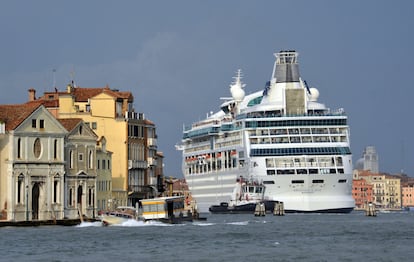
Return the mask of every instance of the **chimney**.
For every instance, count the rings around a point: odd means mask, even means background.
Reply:
[[[35,101],[36,99],[36,90],[32,88],[28,90],[29,94],[29,101]]]
[[[67,93],[70,93],[68,94],[72,93],[73,87],[71,84],[68,84],[67,87]]]

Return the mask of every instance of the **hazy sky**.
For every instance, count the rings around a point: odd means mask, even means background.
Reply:
[[[146,117],[156,123],[158,138],[158,149],[165,154],[164,175],[181,177],[181,152],[175,150],[175,145],[181,141],[183,125],[204,118],[208,112],[217,110],[221,102],[219,98],[230,96],[229,85],[237,69],[243,69],[246,94],[262,89],[270,78],[274,60],[273,53],[291,48],[299,52],[300,72],[309,85],[318,88],[320,95],[319,100],[332,109],[344,108],[348,115],[351,131],[351,147],[355,163],[367,145],[374,145],[379,154],[381,172],[396,173],[402,170],[414,177],[414,124],[411,106],[414,93],[414,80],[410,78],[414,73],[414,1],[348,1],[275,1],[234,1],[228,0],[192,1],[85,1],[81,0],[61,1],[0,1],[0,104],[23,103],[28,100],[28,88],[36,88],[38,96],[53,89],[54,83],[63,92],[73,73],[75,81],[79,87],[110,87],[134,93],[136,111],[145,113]]]

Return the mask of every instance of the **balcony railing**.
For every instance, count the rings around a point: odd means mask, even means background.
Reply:
[[[157,161],[153,158],[152,157],[148,157],[147,159],[148,167],[151,166],[156,166],[157,165]]]
[[[135,185],[129,185],[128,187],[128,191],[130,192],[147,193],[151,192],[151,188],[147,186]]]
[[[126,120],[127,119],[131,119],[144,120],[145,118],[144,113],[140,113],[128,111],[126,111],[124,116]]]
[[[146,161],[138,160],[128,160],[128,169],[132,169],[139,168],[144,169],[148,167],[148,165]]]
[[[157,145],[157,139],[155,138],[148,138],[147,141],[148,147],[156,147]]]

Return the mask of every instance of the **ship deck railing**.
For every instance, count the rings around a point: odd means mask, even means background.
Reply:
[[[339,110],[332,111],[322,112],[324,111],[316,112],[312,112],[301,114],[286,114],[271,112],[264,111],[262,112],[255,112],[245,113],[237,115],[236,119],[239,120],[249,118],[267,118],[296,117],[311,117],[332,116],[346,116],[346,114],[343,109],[337,109]]]

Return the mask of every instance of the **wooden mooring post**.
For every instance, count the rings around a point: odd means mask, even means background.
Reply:
[[[276,216],[284,216],[285,212],[284,209],[284,203],[282,202],[276,202],[274,206],[273,215]]]
[[[370,202],[371,203],[366,204],[365,212],[366,216],[371,216],[375,217],[377,214],[376,209],[374,204]]]
[[[266,211],[265,208],[265,204],[261,202],[260,202],[256,204],[254,215],[257,216],[265,216]]]

